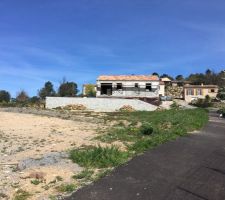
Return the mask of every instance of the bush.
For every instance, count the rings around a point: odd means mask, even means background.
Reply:
[[[174,100],[173,102],[170,106],[171,109],[179,109],[180,107]]]
[[[200,98],[191,102],[192,105],[203,108],[211,107],[213,105],[210,97],[208,95],[204,98],[206,99],[200,99]]]
[[[72,161],[78,164],[83,167],[94,167],[99,168],[114,167],[119,165],[125,162],[128,158],[128,154],[129,153],[120,151],[117,147],[113,146],[109,147],[103,147],[100,146],[96,147],[92,147],[72,150],[70,153],[70,157]]]
[[[153,132],[153,128],[150,123],[144,123],[140,128],[139,132],[140,130],[140,134],[147,135],[151,135]]]

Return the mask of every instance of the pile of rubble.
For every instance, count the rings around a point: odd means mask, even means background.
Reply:
[[[119,110],[119,111],[124,112],[132,112],[136,110],[131,106],[129,105],[126,105],[122,106]]]
[[[82,110],[86,110],[87,109],[86,106],[85,106],[82,104],[70,104],[72,105],[63,106],[65,107],[60,107],[60,109],[65,110],[73,111]]]

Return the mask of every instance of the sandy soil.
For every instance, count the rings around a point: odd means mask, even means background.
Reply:
[[[49,194],[54,193],[54,184],[66,182],[67,183],[71,181],[71,176],[76,173],[82,170],[80,167],[73,163],[66,157],[61,157],[55,153],[64,151],[74,147],[74,146],[89,145],[93,143],[92,138],[96,136],[96,131],[100,125],[87,120],[79,121],[65,120],[57,118],[51,117],[28,114],[4,112],[0,112],[0,199],[12,199],[15,192],[21,188],[33,194],[33,195],[30,199],[48,199]],[[28,176],[32,173],[39,173],[43,174],[43,183],[36,185],[30,183],[34,178]],[[64,180],[56,180],[56,177],[62,177]],[[47,157],[41,162],[34,162],[43,159],[47,154]],[[27,165],[22,161],[28,159]]]

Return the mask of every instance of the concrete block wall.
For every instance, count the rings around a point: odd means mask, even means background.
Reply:
[[[81,104],[87,107],[88,110],[90,110],[98,112],[113,112],[119,110],[122,106],[127,105],[128,105],[132,106],[135,110],[142,111],[153,111],[157,109],[157,106],[155,106],[137,99],[131,99],[101,98],[90,98],[70,97],[47,97],[46,100],[46,108],[51,109],[58,107],[74,104]]]

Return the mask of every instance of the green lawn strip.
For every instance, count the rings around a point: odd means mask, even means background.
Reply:
[[[70,150],[70,157],[72,161],[85,168],[82,172],[73,176],[73,178],[83,183],[93,181],[103,177],[112,171],[112,169],[126,162],[134,156],[168,141],[176,139],[177,137],[185,135],[189,132],[202,128],[208,122],[208,115],[206,110],[202,109],[180,110],[182,109],[171,109],[171,110],[148,112],[113,113],[115,114],[113,116],[111,113],[106,116],[105,121],[116,120],[119,122],[108,129],[106,134],[102,134],[94,138],[101,141],[111,143],[115,141],[121,141],[128,148],[122,152],[117,146],[104,147],[98,146],[91,146]],[[130,122],[126,125],[120,121],[125,121]],[[137,126],[138,122],[142,124],[141,126]]]

